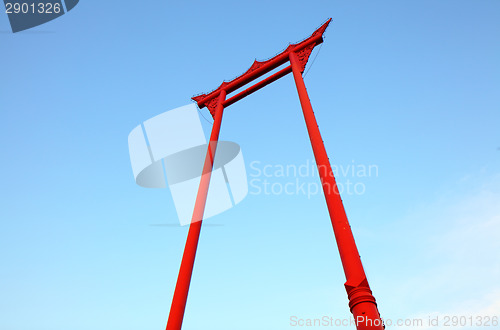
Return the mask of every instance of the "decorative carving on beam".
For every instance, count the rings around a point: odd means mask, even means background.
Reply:
[[[299,63],[301,66],[301,72],[303,73],[307,64],[309,58],[312,52],[312,51],[316,45],[314,44],[310,44],[312,45],[307,46],[301,50],[297,52],[296,52],[299,62]]]

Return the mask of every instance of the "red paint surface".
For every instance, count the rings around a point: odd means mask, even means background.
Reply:
[[[345,286],[349,301],[349,306],[354,318],[358,330],[379,330],[385,328],[382,324],[375,300],[370,289],[344,208],[324,145],[305,86],[302,75],[313,48],[323,42],[323,34],[331,20],[331,18],[308,38],[299,43],[289,45],[285,51],[266,61],[262,62],[255,61],[248,71],[229,82],[224,82],[215,90],[207,94],[202,94],[193,98],[201,109],[206,106],[210,111],[214,119],[211,135],[203,172],[198,192],[175,290],[166,329],[171,330],[177,330],[181,329],[202,223],[202,218],[205,207],[210,179],[224,108],[234,103],[286,75],[292,71],[296,85],[306,125],[320,176],[328,210],[346,278]],[[289,61],[291,65],[226,100],[226,95],[232,92]]]

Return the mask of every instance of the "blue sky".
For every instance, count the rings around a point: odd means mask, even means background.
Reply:
[[[390,319],[500,315],[499,255],[500,209],[500,42],[499,1],[162,1],[86,1],[60,18],[33,29],[12,35],[6,14],[0,14],[0,29],[2,74],[0,80],[2,161],[0,167],[3,176],[0,227],[0,328],[8,330],[161,329],[165,326],[187,231],[186,227],[154,225],[178,223],[169,190],[143,189],[134,183],[127,147],[127,135],[138,124],[158,114],[189,103],[193,95],[209,91],[247,70],[254,59],[269,59],[289,44],[304,39],[329,17],[333,18],[320,52],[304,80],[331,160],[337,166],[377,166],[376,176],[340,175],[339,183],[356,182],[365,188],[362,194],[343,194],[343,199],[368,277],[383,318]],[[349,317],[342,270],[323,195],[256,194],[251,192],[237,207],[208,220],[202,232],[183,329],[293,329],[289,318]],[[222,125],[221,139],[240,143],[250,179],[255,179],[253,166],[304,165],[313,158],[292,76],[288,76],[227,109]],[[294,182],[298,178],[272,176],[271,184]],[[300,177],[301,182],[316,184],[318,177]]]

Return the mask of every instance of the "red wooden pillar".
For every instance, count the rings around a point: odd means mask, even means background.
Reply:
[[[221,90],[218,99],[209,143],[203,169],[203,174],[201,177],[190,226],[183,255],[167,323],[166,330],[180,330],[182,326],[183,318],[194,264],[202,223],[208,192],[209,184],[216,151],[224,108],[223,103],[225,100],[226,94],[225,90]]]
[[[192,219],[180,268],[171,308],[167,325],[167,330],[181,330],[182,323],[201,227],[213,164],[224,108],[284,76],[292,70],[300,100],[306,124],[322,184],[328,209],[346,278],[345,286],[348,296],[350,309],[353,314],[358,330],[380,330],[384,328],[376,303],[369,286],[342,202],[329,161],[304,83],[302,73],[313,48],[323,42],[322,36],[331,19],[329,19],[308,38],[300,43],[291,45],[283,52],[264,62],[255,61],[247,72],[229,82],[224,82],[215,90],[207,94],[201,94],[193,98],[200,108],[207,107],[214,118],[214,122],[203,170],[204,174],[201,179]],[[230,93],[289,61],[291,65],[270,76],[232,97],[226,101],[226,93]]]
[[[349,306],[353,315],[358,330],[384,329],[375,300],[370,289],[344,208],[317,123],[315,117],[302,76],[303,66],[296,53],[292,51],[289,56],[296,85],[307,128],[320,177],[327,205],[346,278],[345,286],[349,300]]]

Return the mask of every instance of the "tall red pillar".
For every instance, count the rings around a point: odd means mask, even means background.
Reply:
[[[348,296],[350,309],[353,315],[358,330],[380,330],[385,328],[380,317],[375,299],[370,289],[344,208],[318,126],[302,76],[303,69],[295,52],[290,52],[289,58],[291,63],[293,75],[296,85],[307,128],[321,181],[337,244],[346,278],[345,286]]]
[[[219,96],[215,113],[214,120],[203,169],[203,175],[201,176],[200,183],[196,199],[192,218],[189,230],[173,297],[170,311],[167,323],[166,330],[181,330],[194,264],[202,223],[208,192],[211,174],[213,167],[222,119],[224,109],[223,103],[227,94],[223,89]]]

